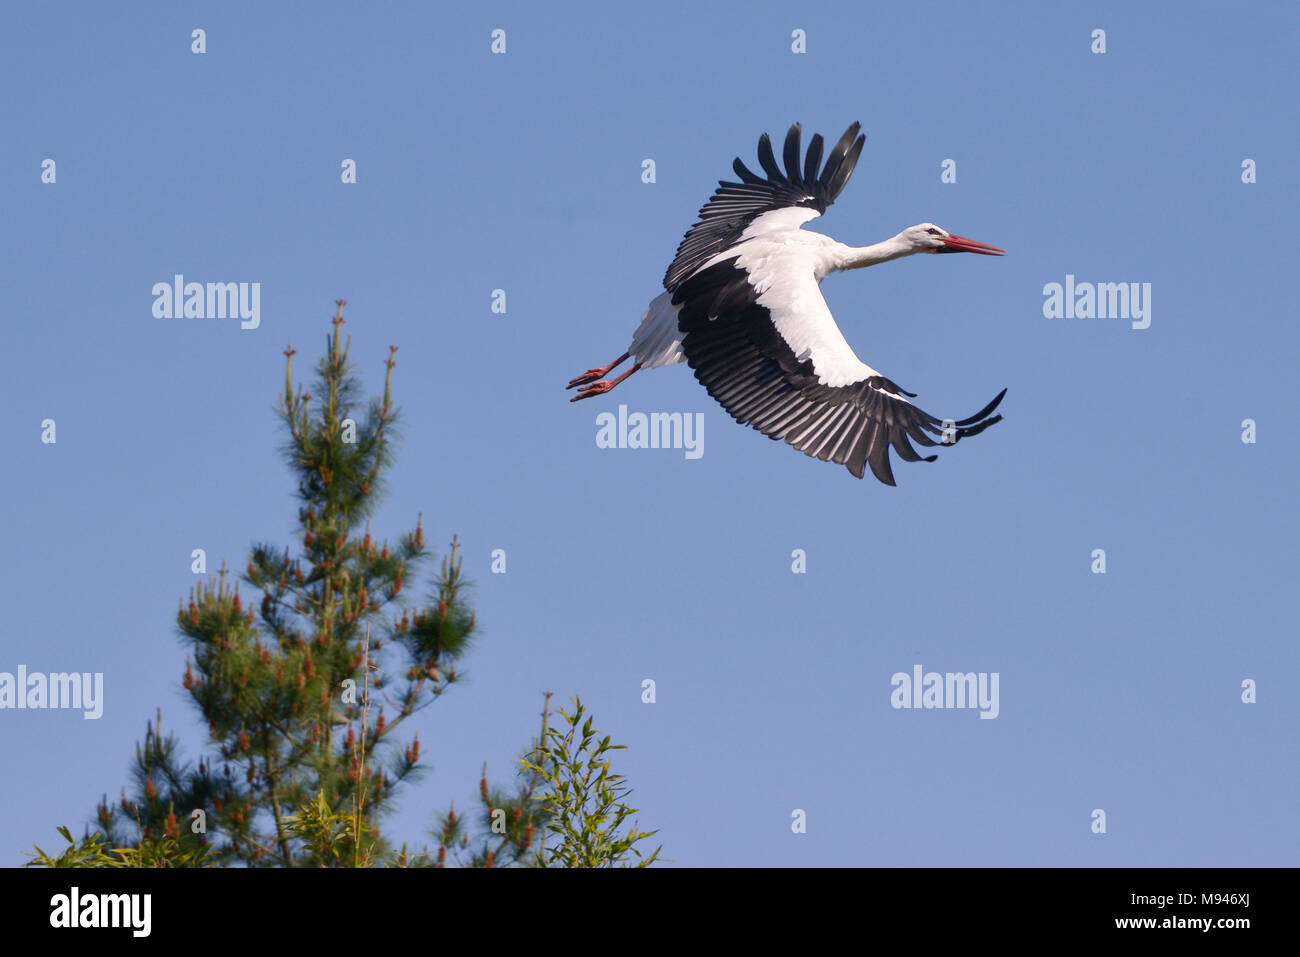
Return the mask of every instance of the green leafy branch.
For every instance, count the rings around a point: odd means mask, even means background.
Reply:
[[[142,838],[137,847],[111,847],[99,832],[85,836],[78,845],[67,827],[59,827],[58,831],[69,844],[58,857],[52,858],[38,846],[34,845],[36,852],[25,865],[31,867],[82,868],[146,868],[209,867],[214,865],[208,859],[212,849],[210,845],[200,845],[193,848],[183,847],[175,837],[168,834],[157,840]]]
[[[626,820],[639,811],[623,802],[631,793],[624,776],[611,773],[608,753],[627,746],[612,744],[608,734],[597,742],[592,717],[582,720],[586,711],[579,698],[575,697],[573,714],[558,709],[569,729],[548,728],[534,753],[536,762],[521,758],[521,763],[547,783],[542,800],[551,818],[546,827],[561,840],[557,846],[544,849],[547,866],[578,867],[648,866],[657,861],[662,845],[646,858],[635,845],[658,831],[640,832],[633,823],[622,837],[618,836]],[[634,855],[639,860],[632,865],[629,855]]]

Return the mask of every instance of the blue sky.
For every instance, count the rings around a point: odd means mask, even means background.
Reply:
[[[56,847],[55,825],[83,826],[101,792],[116,796],[155,706],[197,759],[206,739],[180,686],[186,653],[172,626],[177,602],[192,588],[191,549],[242,568],[253,540],[289,541],[294,510],[273,406],[291,341],[304,374],[323,348],[334,299],[344,298],[353,356],[370,392],[380,389],[388,344],[400,345],[394,383],[405,432],[375,532],[395,537],[421,512],[432,546],[461,536],[484,634],[460,686],[417,719],[429,774],[384,831],[419,845],[436,810],[472,803],[482,762],[503,782],[536,726],[544,690],[581,696],[616,742],[641,818],[677,865],[1295,865],[1297,855],[1296,540],[1294,412],[1297,10],[1294,4],[782,4],[621,6],[148,4],[16,5],[5,11],[2,180],[8,372],[0,670],[104,672],[105,714],[0,710],[0,861],[16,865],[34,842]],[[1007,257],[917,257],[828,279],[823,290],[854,350],[938,415],[968,416],[1005,386],[1004,422],[926,465],[894,462],[899,488],[859,480],[733,423],[681,366],[637,374],[608,396],[570,405],[563,382],[624,350],[684,231],[737,154],[754,168],[756,138],[798,122],[833,139],[857,119],[868,137],[853,180],[814,229],[861,246],[925,220],[1008,250]],[[154,318],[151,287],[179,272],[193,280],[261,282],[261,323]],[[1151,323],[1043,317],[1044,285],[1076,281],[1150,283]],[[597,414],[629,411],[703,413],[704,452],[597,448]],[[999,674],[999,711],[891,708],[891,676],[923,670]],[[207,53],[190,53],[192,29],[206,30]],[[57,444],[39,441],[44,419],[57,421]],[[656,680],[657,703],[641,703],[642,679]],[[343,160],[356,160],[357,183],[340,183]],[[489,571],[496,548],[507,551],[507,574]],[[494,28],[506,30],[506,53],[489,51]],[[793,810],[807,812],[807,833],[791,833]],[[492,290],[506,290],[506,314],[492,313]]]

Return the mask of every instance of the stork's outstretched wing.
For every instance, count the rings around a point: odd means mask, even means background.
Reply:
[[[861,124],[854,122],[830,151],[824,168],[819,173],[824,141],[819,133],[813,136],[800,169],[800,125],[796,123],[788,131],[783,148],[784,174],[777,165],[769,136],[765,132],[758,142],[758,157],[766,179],[751,172],[738,157],[732,167],[743,182],[720,181],[719,187],[699,212],[699,221],[686,233],[664,278],[664,289],[674,293],[684,279],[713,257],[735,243],[746,229],[763,213],[793,207],[802,207],[812,210],[807,219],[823,213],[845,186],[859,158],[866,137],[857,135]]]
[[[866,464],[883,484],[895,485],[888,453],[891,446],[903,461],[933,461],[937,455],[921,456],[910,442],[929,448],[976,435],[1002,419],[1000,415],[990,417],[1005,393],[1005,389],[977,414],[958,421],[941,420],[910,403],[912,395],[858,359],[839,331],[812,273],[752,277],[738,256],[711,265],[681,282],[672,297],[672,303],[681,305],[678,321],[684,355],[696,377],[733,418],[816,458],[845,465],[854,476],[864,477]]]

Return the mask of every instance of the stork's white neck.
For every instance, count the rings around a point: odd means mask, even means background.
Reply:
[[[882,242],[863,247],[854,247],[844,246],[840,249],[835,266],[838,271],[865,267],[885,262],[916,253],[917,249],[902,239],[901,233]]]

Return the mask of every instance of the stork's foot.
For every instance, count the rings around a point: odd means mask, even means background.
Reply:
[[[594,383],[608,375],[612,370],[630,357],[630,353],[626,353],[604,367],[590,369],[586,372],[573,379],[567,384],[566,389],[570,389]]]
[[[591,377],[601,378],[612,368],[629,357],[625,355],[605,369],[594,369],[572,381],[569,387],[587,383],[576,396],[572,398],[571,402],[604,394],[612,389],[640,369],[642,365],[639,361],[630,369],[612,380],[604,381],[591,381]]]
[[[586,386],[575,396],[569,401],[574,402],[584,399],[602,395],[614,388],[617,382],[599,381]]]
[[[579,376],[571,380],[566,386],[566,390],[596,382],[601,379],[610,372],[613,366],[608,366],[603,368],[591,369]]]

